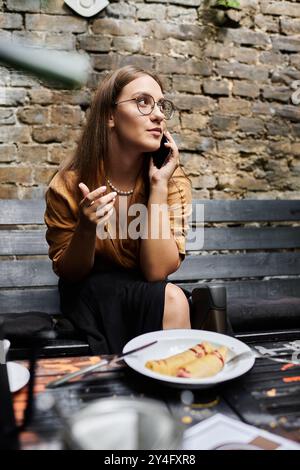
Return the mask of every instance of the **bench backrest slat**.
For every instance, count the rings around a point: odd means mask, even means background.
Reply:
[[[246,254],[220,255],[191,256],[187,257],[185,261],[175,273],[169,276],[170,280],[175,281],[205,279],[218,279],[252,277],[277,276],[282,275],[300,275],[300,253],[248,253]]]
[[[192,221],[201,222],[197,217],[198,214],[201,218],[201,210],[196,211],[196,207],[200,204],[204,204],[204,216],[206,222],[229,222],[233,223],[238,222],[292,221],[300,221],[300,200],[197,200],[193,202],[193,210]]]
[[[56,314],[60,311],[59,302],[59,294],[56,285],[52,287],[33,289],[29,288],[23,289],[18,288],[16,289],[0,289],[0,314],[10,313],[37,312],[42,312],[50,314]]]
[[[45,201],[43,199],[21,200],[0,200],[0,225],[32,224],[44,224]]]
[[[250,222],[255,221],[259,222],[270,221],[300,221],[300,200],[193,200],[193,213],[192,220],[198,223],[196,206],[201,204],[204,205],[205,218],[206,222]],[[44,199],[35,199],[31,200],[0,200],[0,225],[21,224],[42,224],[44,215],[45,203]]]
[[[251,250],[294,248],[300,248],[300,227],[276,227],[248,228],[237,227],[233,228],[204,228],[204,246],[203,243],[203,233],[201,228],[196,228],[197,233],[191,230],[186,244],[186,248],[188,252],[204,250],[240,250],[244,249]],[[45,233],[46,229],[44,227],[37,230],[2,230],[0,240],[0,256],[19,255],[48,255],[48,245],[45,239]]]
[[[185,261],[177,271],[169,276],[170,280],[174,281],[206,279],[238,278],[286,275],[300,275],[300,253],[248,253],[248,254],[192,256],[187,257]],[[0,285],[4,287],[10,287],[51,286],[57,284],[57,278],[51,269],[51,262],[47,259],[40,259],[36,260],[28,260],[6,261],[1,261],[0,280]]]

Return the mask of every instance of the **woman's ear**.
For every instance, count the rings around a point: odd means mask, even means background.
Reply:
[[[111,129],[115,127],[115,122],[113,114],[111,114],[108,121],[108,127]]]

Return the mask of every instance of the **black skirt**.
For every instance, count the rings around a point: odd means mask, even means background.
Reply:
[[[147,281],[139,270],[116,268],[107,268],[103,270],[94,270],[82,281],[78,283],[72,283],[59,279],[59,288],[62,312],[85,336],[94,354],[101,354],[120,353],[127,342],[131,339],[141,334],[162,329],[162,325],[165,297],[165,288],[168,281],[161,281],[151,282]]]

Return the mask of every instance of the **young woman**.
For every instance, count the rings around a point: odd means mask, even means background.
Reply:
[[[59,287],[62,312],[85,334],[94,353],[119,353],[128,340],[140,334],[161,329],[190,328],[189,307],[186,296],[180,288],[166,281],[167,276],[177,270],[185,254],[185,238],[188,226],[187,219],[191,201],[191,185],[179,164],[179,155],[176,143],[166,128],[166,120],[171,118],[174,112],[173,103],[164,98],[162,85],[158,77],[149,72],[129,65],[109,74],[99,86],[88,114],[86,125],[74,157],[62,166],[51,181],[46,194],[47,205],[45,219],[48,228],[46,236],[54,271],[59,277]],[[169,142],[165,145],[170,151],[162,167],[158,169],[154,164],[152,154],[159,149],[163,133]],[[143,211],[143,218],[137,221],[132,215]],[[174,208],[166,214],[165,207]]]

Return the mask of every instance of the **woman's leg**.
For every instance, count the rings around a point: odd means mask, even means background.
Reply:
[[[189,304],[187,299],[183,291],[177,286],[171,283],[167,283],[165,290],[165,303],[163,317],[163,329],[182,328],[191,328],[190,319],[190,313]]]

